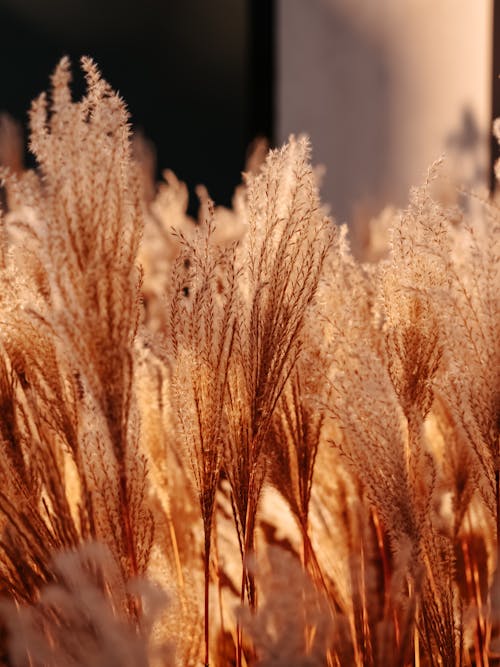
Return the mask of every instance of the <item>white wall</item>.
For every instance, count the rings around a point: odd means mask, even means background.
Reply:
[[[492,0],[278,0],[277,128],[279,141],[284,141],[289,133],[307,132],[312,137],[314,161],[327,167],[322,194],[339,221],[352,220],[357,205],[369,214],[376,213],[388,202],[401,206],[406,204],[408,188],[422,180],[429,164],[443,152],[463,154],[461,179],[468,185],[486,182],[488,167],[488,149],[490,118]]]

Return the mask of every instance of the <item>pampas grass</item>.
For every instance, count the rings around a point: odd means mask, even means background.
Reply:
[[[199,220],[187,216],[187,188],[167,171],[161,184],[152,183],[146,142],[131,138],[127,110],[88,57],[83,60],[88,92],[77,102],[71,97],[69,60],[63,58],[53,74],[50,93],[32,103],[29,144],[39,164],[34,171],[23,170],[16,126],[1,120],[0,157],[3,161],[0,230],[0,581],[1,654],[4,665],[235,665],[480,666],[497,664],[500,654],[499,552],[500,518],[499,430],[500,420],[500,211],[494,197],[458,214],[433,195],[441,164],[432,165],[427,180],[411,192],[406,211],[388,210],[368,228],[366,262],[352,254],[346,228],[336,226],[322,211],[307,138],[292,138],[280,149],[265,153],[258,145],[230,210],[214,206],[202,188]]]

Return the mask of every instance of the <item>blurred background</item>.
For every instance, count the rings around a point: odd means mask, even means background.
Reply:
[[[104,76],[126,101],[135,127],[155,143],[159,169],[170,168],[193,189],[199,183],[204,183],[218,203],[229,204],[234,187],[240,182],[246,149],[253,136],[269,128],[258,128],[259,112],[254,109],[252,84],[252,8],[246,0],[190,0],[183,2],[163,0],[0,0],[0,108],[26,124],[28,110],[32,99],[47,88],[50,74],[62,55],[68,54],[74,63],[75,93],[82,94],[83,86],[78,70],[78,59],[83,54],[91,55],[98,64]]]
[[[158,170],[170,167],[191,189],[203,182],[216,202],[229,206],[234,186],[239,182],[248,146],[257,135],[266,136],[272,144],[280,144],[292,133],[306,132],[312,137],[314,162],[325,166],[322,194],[338,221],[353,221],[376,215],[387,202],[404,206],[410,186],[422,180],[430,163],[445,151],[453,162],[454,177],[468,188],[487,187],[491,170],[491,120],[499,106],[493,71],[500,72],[500,65],[495,57],[494,0],[233,0],[70,0],[0,0],[0,108],[26,124],[30,101],[47,87],[50,72],[64,53],[76,63],[81,53],[93,56],[108,81],[126,100],[134,123],[156,146]],[[82,83],[75,66],[75,92],[82,93]]]
[[[429,165],[445,151],[454,172],[451,176],[467,188],[483,188],[489,183],[493,79],[493,69],[500,75],[500,63],[493,64],[494,0],[308,0],[278,0],[277,99],[277,138],[282,141],[289,132],[308,132],[312,139],[315,160],[326,165],[323,187],[324,195],[340,221],[371,217],[387,203],[403,206],[407,200],[409,187],[421,183]]]

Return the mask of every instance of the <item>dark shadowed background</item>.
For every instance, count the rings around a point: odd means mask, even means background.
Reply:
[[[86,53],[96,60],[104,76],[126,101],[135,126],[154,142],[157,152],[158,169],[170,168],[193,189],[197,183],[204,183],[217,203],[229,204],[234,187],[239,181],[247,147],[256,134],[271,134],[271,119],[269,23],[272,3],[247,0],[189,0],[185,2],[157,0],[0,0],[0,108],[26,124],[28,110],[32,99],[48,87],[49,75],[62,55],[69,54],[74,64],[76,94],[81,94],[83,87],[77,68],[78,57]]]

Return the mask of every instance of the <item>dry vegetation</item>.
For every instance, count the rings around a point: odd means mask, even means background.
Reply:
[[[30,146],[39,164],[35,171],[22,170],[17,129],[4,119],[0,125],[0,156],[4,162],[0,232],[0,594],[0,648],[2,664],[23,667],[186,665],[489,666],[500,664],[500,577],[496,576],[500,539],[500,209],[494,200],[476,203],[468,217],[432,198],[440,165],[432,166],[427,182],[412,192],[405,212],[388,211],[371,229],[372,262],[353,256],[345,232],[325,216],[320,203],[306,139],[297,139],[251,164],[230,210],[214,207],[202,189],[199,221],[188,219],[186,189],[170,171],[156,188],[148,179],[146,146],[131,141],[126,108],[89,59],[82,60],[88,91],[78,103],[71,99],[69,62],[63,59],[54,73],[49,98],[43,95],[32,105]]]

